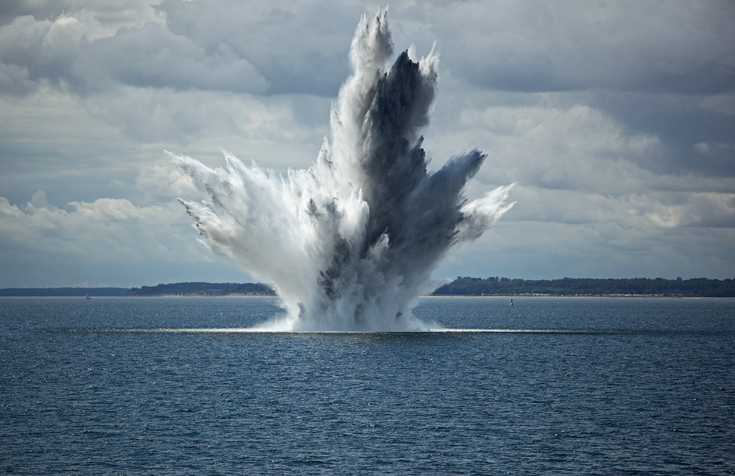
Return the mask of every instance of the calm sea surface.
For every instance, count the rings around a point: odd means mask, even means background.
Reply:
[[[244,328],[261,322],[278,311],[272,298],[0,298],[0,473],[35,474],[240,474],[399,474],[581,474],[732,474],[735,470],[735,299],[515,298],[511,307],[507,298],[423,298],[415,315],[453,329],[493,329],[501,332],[267,334],[242,332],[202,332],[201,328]]]

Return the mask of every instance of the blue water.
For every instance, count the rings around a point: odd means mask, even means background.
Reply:
[[[277,312],[273,298],[0,298],[0,473],[33,474],[438,474],[732,474],[735,469],[735,299],[515,298],[512,308],[507,298],[423,298],[414,314],[452,329],[500,329],[504,332],[266,334],[222,331],[252,326]],[[201,332],[200,328],[219,328],[221,332]]]

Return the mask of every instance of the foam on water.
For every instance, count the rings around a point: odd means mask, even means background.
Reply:
[[[476,174],[486,156],[477,150],[452,158],[441,170],[429,173],[419,130],[428,124],[438,77],[438,56],[434,51],[415,62],[405,50],[388,69],[393,49],[385,11],[379,10],[375,17],[364,16],[358,26],[349,52],[354,74],[343,84],[331,116],[331,142],[326,140],[314,164],[306,170],[290,170],[286,178],[243,163],[225,151],[226,168],[212,169],[188,157],[165,152],[178,168],[191,177],[195,185],[210,196],[210,201],[199,203],[181,199],[206,245],[217,253],[242,265],[256,277],[273,285],[286,310],[285,318],[269,323],[269,330],[407,331],[429,330],[431,326],[413,317],[410,311],[418,295],[430,291],[430,273],[452,245],[476,239],[514,204],[505,203],[512,185],[495,189],[476,201],[467,202],[462,192],[467,181]]]

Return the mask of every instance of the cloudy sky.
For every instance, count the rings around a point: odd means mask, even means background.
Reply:
[[[4,0],[0,5],[0,287],[95,286],[135,286],[184,281],[251,281],[250,275],[202,247],[178,198],[202,199],[164,157],[163,149],[192,156],[211,166],[224,166],[221,148],[278,173],[311,166],[328,131],[329,109],[350,69],[347,56],[352,35],[363,11],[376,12],[379,3],[347,1],[283,1]],[[439,1],[433,2],[393,1],[388,8],[396,54],[414,44],[419,57],[428,53],[434,42],[441,55],[438,100],[423,143],[435,169],[453,155],[479,147],[489,157],[467,191],[470,199],[500,185],[518,182],[510,197],[518,204],[484,237],[449,254],[435,273],[435,278],[504,276],[530,279],[572,277],[735,278],[735,27],[735,4],[731,1]]]

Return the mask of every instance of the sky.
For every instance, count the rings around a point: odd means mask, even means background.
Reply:
[[[489,156],[466,192],[471,200],[496,187],[518,182],[509,199],[518,203],[480,239],[451,251],[433,273],[437,281],[462,276],[535,279],[578,278],[735,278],[735,27],[735,4],[731,1],[390,1],[388,14],[396,55],[414,45],[419,57],[428,54],[434,44],[440,53],[439,87],[423,146],[435,170],[453,156],[478,148]],[[175,198],[204,199],[162,154],[164,149],[193,157],[210,166],[225,166],[221,149],[280,174],[312,165],[329,130],[329,111],[349,73],[348,46],[362,13],[378,11],[379,3],[348,1],[4,0],[0,5],[0,287],[116,286],[127,287],[184,281],[251,282],[252,276],[199,244],[190,218]]]

